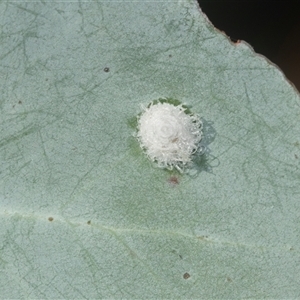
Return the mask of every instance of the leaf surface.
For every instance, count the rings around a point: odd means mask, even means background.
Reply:
[[[244,42],[235,44],[213,27],[194,2],[186,0],[155,2],[138,1],[58,2],[1,2],[0,69],[1,82],[0,181],[0,291],[3,298],[184,298],[295,298],[300,296],[299,232],[300,208],[299,162],[300,154],[299,95],[276,66],[257,54]],[[182,175],[157,168],[146,158],[134,136],[134,120],[143,105],[162,96],[180,100],[201,116],[204,124],[204,142],[207,152],[199,160],[196,176]]]

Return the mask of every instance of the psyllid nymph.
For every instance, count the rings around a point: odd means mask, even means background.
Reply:
[[[187,108],[180,104],[178,105],[174,105],[165,101],[156,101],[149,104],[138,117],[138,128],[137,137],[141,146],[145,151],[150,160],[157,162],[158,166],[164,168],[171,169],[175,168],[181,171],[183,167],[191,161],[193,154],[197,151],[202,135],[202,123],[198,115],[193,114],[186,112]]]

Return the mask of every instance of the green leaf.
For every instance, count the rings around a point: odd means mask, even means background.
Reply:
[[[257,54],[244,42],[234,44],[212,26],[195,1],[173,1],[156,2],[140,1],[46,2],[1,2],[0,69],[1,82],[0,185],[0,282],[1,298],[11,299],[150,298],[216,298],[220,299],[245,298],[297,298],[300,294],[299,260],[300,240],[300,174],[299,170],[300,148],[299,95],[276,66]],[[160,98],[177,99],[202,116],[206,154],[199,159],[196,176],[180,175],[157,168],[147,159],[134,136],[134,119],[141,111],[140,106]]]

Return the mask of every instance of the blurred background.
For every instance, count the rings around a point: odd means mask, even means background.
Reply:
[[[297,88],[300,92],[300,0],[237,0],[198,0],[200,7],[217,29],[225,32],[235,43],[238,40],[243,40],[250,44],[256,52],[262,54],[282,69],[286,76]]]

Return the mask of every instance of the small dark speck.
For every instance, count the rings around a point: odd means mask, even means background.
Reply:
[[[49,217],[48,220],[48,221],[52,222],[54,220],[53,217]]]
[[[184,258],[182,256],[182,255],[179,254],[180,259]]]
[[[19,99],[18,104],[22,104],[22,101],[20,100]]]
[[[173,185],[178,185],[179,183],[179,181],[177,177],[175,176],[171,176],[168,180],[169,183]]]
[[[107,67],[105,67],[104,70],[104,72],[109,72],[109,68]]]
[[[183,278],[186,279],[190,278],[190,274],[186,272],[185,274],[184,272]]]
[[[201,240],[205,240],[208,239],[208,236],[197,236],[197,238]]]
[[[88,222],[87,220],[87,224],[90,225],[91,223],[90,219]]]
[[[232,279],[229,277],[227,277],[227,282],[232,282]]]
[[[169,54],[169,58],[172,58],[172,56],[173,55]]]

